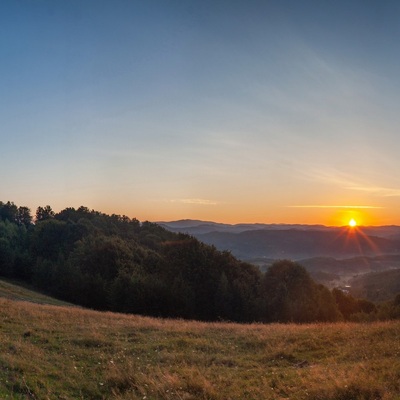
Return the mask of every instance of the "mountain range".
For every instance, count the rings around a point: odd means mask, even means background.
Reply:
[[[256,224],[239,224],[233,225],[193,220],[183,220],[170,222],[158,222],[170,231],[187,233],[208,244],[212,244],[220,250],[227,250],[240,259],[246,260],[263,258],[268,259],[278,259],[287,258],[298,260],[314,257],[325,257],[344,258],[360,256],[374,256],[386,254],[400,254],[400,227],[396,226],[368,227],[328,227],[321,225]]]
[[[240,224],[232,225],[200,220],[181,220],[169,222],[158,222],[165,228],[172,231],[190,234],[205,243],[213,245],[219,250],[227,250],[238,258],[256,265],[264,271],[277,259],[291,259],[297,261],[305,266],[314,279],[330,287],[346,285],[356,276],[373,272],[377,273],[400,268],[400,226],[344,227],[329,227],[321,225],[283,224]]]

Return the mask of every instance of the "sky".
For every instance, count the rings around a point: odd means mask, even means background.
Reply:
[[[50,205],[55,211],[83,205],[102,212],[121,214],[144,221],[168,221],[180,219],[198,219],[229,223],[257,222],[344,225],[353,217],[361,225],[400,224],[400,73],[400,1],[339,0],[215,1],[57,0],[3,0],[0,4],[0,155],[0,200],[30,207],[33,214],[38,206]]]

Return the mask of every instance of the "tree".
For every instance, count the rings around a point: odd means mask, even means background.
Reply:
[[[327,287],[320,284],[318,287],[318,315],[317,317],[318,321],[337,321],[342,319],[342,316],[339,310],[334,297]]]
[[[18,208],[16,217],[16,221],[18,225],[24,225],[27,227],[29,227],[32,223],[32,219],[31,212],[29,208],[24,206],[22,206]]]
[[[353,313],[354,314],[360,311],[360,309],[357,301],[354,297],[349,294],[343,292],[342,290],[335,288],[332,292],[340,312],[347,321]]]
[[[39,206],[36,211],[36,222],[42,221],[54,218],[55,214],[51,207],[48,205],[47,205],[44,207]]]
[[[230,320],[233,319],[233,312],[232,308],[233,298],[233,294],[231,286],[227,278],[226,274],[222,271],[219,281],[216,293],[215,302],[216,312],[220,319]]]
[[[104,235],[98,236],[89,236],[84,238],[76,244],[76,248],[71,255],[72,260],[84,274],[91,276],[97,275],[106,281],[111,281],[115,279],[120,269],[124,269],[129,271],[135,269],[134,256],[132,250],[126,242],[116,236],[109,237]]]
[[[44,258],[53,260],[57,260],[60,252],[64,252],[67,241],[68,225],[64,222],[53,219],[46,219],[48,220],[43,220],[36,223],[34,231],[31,237],[31,251],[36,258]]]
[[[310,322],[318,319],[318,290],[317,286],[303,266],[288,260],[283,260],[274,263],[266,272],[264,278],[264,284],[266,303],[267,320],[271,321],[290,322]]]
[[[17,216],[18,208],[13,202],[7,201],[9,202],[5,203],[0,202],[0,219],[4,221],[8,220],[9,222],[16,223],[17,221]]]
[[[12,277],[13,273],[13,263],[14,255],[9,242],[6,238],[2,237],[0,239],[0,274],[1,276]]]

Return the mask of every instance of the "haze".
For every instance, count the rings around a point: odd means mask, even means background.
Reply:
[[[56,212],[68,206],[85,206],[108,213],[117,213],[152,221],[192,218],[231,223],[248,222],[344,225],[353,217],[359,225],[400,224],[399,137],[400,3],[393,1],[267,1],[152,1],[4,0],[0,6],[0,37],[2,60],[0,64],[1,172],[0,200],[28,206],[33,210],[49,203]]]

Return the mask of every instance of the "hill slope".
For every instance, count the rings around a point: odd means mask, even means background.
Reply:
[[[265,316],[260,299],[263,294],[261,288],[262,276],[257,268],[237,260],[229,254],[219,252],[213,247],[205,245],[189,235],[175,234],[155,224],[113,214],[109,215],[83,207],[65,209],[56,214],[48,207],[47,214],[43,215],[33,224],[29,218],[23,223],[19,217],[21,208],[9,202],[5,203],[0,202],[0,277],[20,280],[60,299],[89,308],[163,317],[174,317],[203,320],[233,320],[241,322],[259,320]]]
[[[43,294],[39,292],[20,285],[20,283],[14,282],[14,283],[1,279],[0,280],[0,298],[21,301],[26,301],[39,304],[55,305],[64,306],[73,306],[72,304],[65,302]]]
[[[398,294],[400,293],[400,269],[395,269],[379,272],[375,272],[356,277],[349,281],[351,287],[351,291],[354,296],[364,298],[375,302],[391,300]]]
[[[91,311],[81,309],[39,305],[0,299],[0,366],[0,398],[62,399],[203,399],[224,400],[230,398],[314,400],[353,399],[397,399],[400,388],[400,361],[398,347],[400,322],[362,324],[262,325],[245,325],[221,323],[205,323],[157,319]]]

